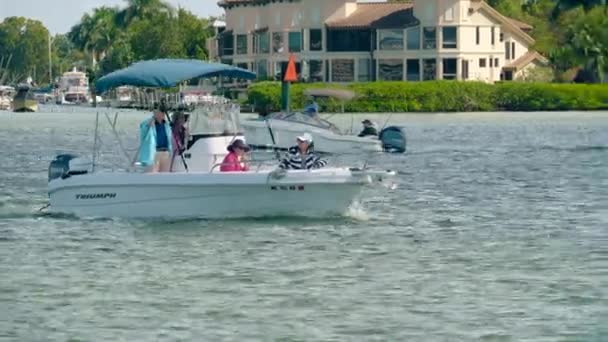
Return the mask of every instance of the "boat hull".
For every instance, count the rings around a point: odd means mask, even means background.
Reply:
[[[311,217],[326,217],[344,215],[361,191],[363,186],[372,180],[367,176],[355,176],[346,169],[331,169],[310,171],[291,171],[281,178],[275,178],[268,172],[226,173],[161,173],[155,174],[125,173],[87,174],[52,180],[49,184],[50,211],[55,213],[72,214],[82,217],[157,218],[169,219],[202,218],[214,219],[229,218],[300,216]]]
[[[376,138],[372,137],[361,137],[337,134],[325,129],[297,123],[287,122],[279,120],[270,120],[270,126],[275,139],[276,146],[273,144],[268,127],[265,121],[261,120],[246,120],[241,123],[248,144],[260,148],[272,148],[287,149],[296,144],[295,138],[305,132],[307,132],[313,135],[315,150],[322,153],[336,153],[377,152],[383,151],[382,142]]]
[[[13,111],[16,112],[36,112],[38,109],[38,102],[35,100],[25,100],[17,99],[13,101]]]

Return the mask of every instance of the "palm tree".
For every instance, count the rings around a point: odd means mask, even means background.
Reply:
[[[117,13],[116,20],[117,25],[123,28],[127,27],[131,22],[137,19],[142,19],[153,13],[162,12],[173,15],[175,9],[169,4],[161,0],[124,0],[128,3],[126,8]]]
[[[82,50],[90,53],[94,64],[102,58],[103,58],[109,48],[119,32],[115,24],[115,19],[119,9],[112,7],[107,7],[103,6],[94,10],[92,15],[86,14],[83,16],[79,24],[75,25],[68,34],[69,39],[73,42],[75,46]]]

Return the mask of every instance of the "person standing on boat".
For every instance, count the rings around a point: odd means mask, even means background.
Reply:
[[[172,156],[171,163],[171,171],[173,171],[173,166],[175,162],[176,157],[182,154],[186,150],[188,135],[188,130],[186,124],[187,118],[185,114],[181,112],[178,112],[174,114],[173,113],[171,127],[173,139],[173,148],[174,152]]]
[[[292,169],[296,170],[313,169],[318,169],[323,167],[328,163],[314,152],[313,141],[312,136],[308,133],[306,133],[301,136],[297,137],[297,146],[289,148],[287,156],[281,160],[279,167],[282,169]]]
[[[358,136],[360,137],[371,136],[378,136],[378,133],[376,128],[373,122],[367,119],[365,119],[362,123],[364,127],[362,131],[360,132]]]
[[[147,172],[169,172],[171,164],[172,140],[173,140],[171,127],[165,119],[166,115],[163,111],[159,110],[154,113],[152,117],[145,120],[140,124],[140,135],[141,143],[139,157],[139,162],[147,168]]]
[[[237,139],[232,143],[227,148],[229,152],[224,159],[220,167],[220,172],[240,172],[249,171],[249,167],[245,161],[245,154],[250,151],[250,147],[246,144],[241,139]]]

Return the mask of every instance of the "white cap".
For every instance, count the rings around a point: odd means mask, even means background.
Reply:
[[[308,133],[304,133],[303,135],[297,137],[297,140],[304,142],[312,143],[313,141],[313,140],[312,136]]]

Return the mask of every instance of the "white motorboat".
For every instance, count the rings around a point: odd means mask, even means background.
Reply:
[[[246,172],[220,172],[218,167],[227,152],[226,147],[236,138],[243,139],[239,123],[240,106],[232,103],[209,103],[192,108],[188,113],[189,136],[186,150],[174,165],[172,173],[144,173],[135,165],[126,165],[127,171],[117,172],[95,171],[95,153],[90,163],[87,159],[68,154],[59,155],[49,165],[49,195],[51,212],[73,214],[78,216],[144,218],[233,218],[287,216],[305,216],[322,217],[346,214],[364,187],[374,182],[392,178],[395,172],[340,168],[327,168],[315,170],[283,170],[272,167],[266,168],[261,164],[254,170]],[[217,75],[252,79],[256,75],[246,70],[225,65],[183,60],[158,60],[136,63],[130,67],[105,76],[97,82],[97,89],[103,90],[130,82],[136,86],[159,87],[170,87],[186,79]],[[135,160],[131,156],[124,155],[127,161]],[[95,141],[98,135],[96,126]],[[178,99],[177,106],[183,102]],[[153,76],[148,70],[154,70]]]
[[[88,77],[85,72],[80,72],[75,68],[71,71],[65,72],[61,77],[59,81],[58,88],[56,91],[56,103],[63,105],[85,105],[93,102],[90,94]]]
[[[367,136],[361,137],[343,132],[331,122],[320,117],[316,109],[300,112],[286,113],[282,112],[269,114],[268,116],[243,121],[242,125],[249,144],[259,148],[270,148],[287,149],[294,145],[294,138],[303,132],[310,132],[315,138],[315,151],[325,153],[337,153],[378,152],[384,151],[404,153],[406,145],[404,130],[400,127],[392,126],[382,129],[377,136]],[[331,97],[345,100],[353,98],[355,94],[349,91],[333,89],[308,89],[305,94],[312,97]],[[269,129],[272,130],[273,135],[269,134]]]
[[[369,173],[342,168],[307,171],[289,171],[282,174],[269,170],[250,172],[192,172],[188,173],[182,172],[151,174],[141,173],[79,173],[80,169],[68,169],[67,178],[63,172],[50,175],[58,177],[49,182],[49,193],[52,211],[57,212],[96,217],[159,218],[226,218],[292,216],[326,217],[346,214],[362,187],[372,181]],[[65,155],[56,160],[55,166],[70,157]],[[60,167],[52,170],[64,170]]]

